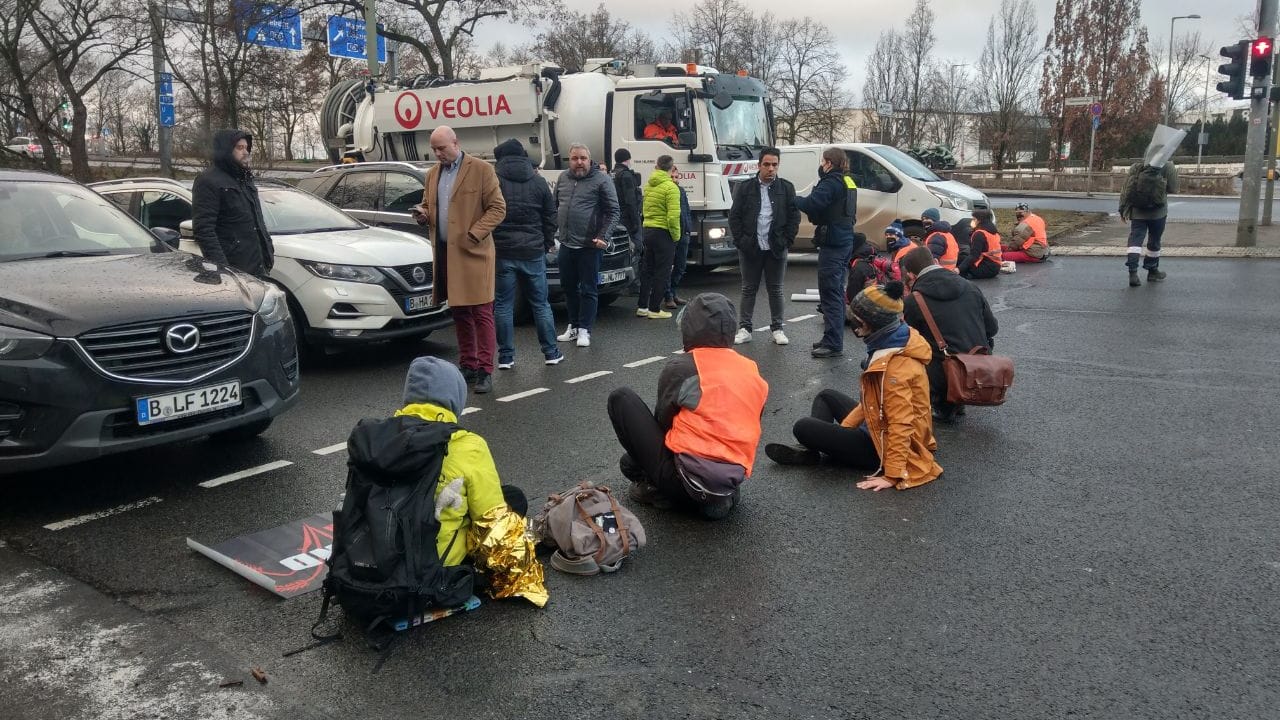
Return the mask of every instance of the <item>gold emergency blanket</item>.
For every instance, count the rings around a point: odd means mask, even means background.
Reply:
[[[489,592],[496,599],[522,597],[538,607],[544,607],[549,598],[544,579],[544,568],[535,555],[535,543],[527,531],[525,518],[513,511],[504,503],[486,512],[479,520],[475,521],[467,533],[475,567],[488,576],[490,584]]]

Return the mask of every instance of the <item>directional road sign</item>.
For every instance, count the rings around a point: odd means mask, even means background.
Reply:
[[[175,124],[175,110],[174,106],[171,102],[167,103],[162,102],[159,106],[159,115],[161,127],[173,127]],[[172,96],[167,96],[171,100]]]
[[[263,4],[249,9],[250,17],[246,19],[245,41],[251,44],[302,52],[302,26],[299,10],[292,8],[284,8],[269,4]]]
[[[1092,96],[1081,96],[1079,97],[1072,97],[1066,98],[1064,104],[1067,106],[1086,106],[1094,103],[1096,99]]]
[[[1100,118],[1097,114],[1092,117],[1092,129],[1096,131],[1100,124]]]
[[[157,90],[157,94],[161,96],[173,96],[173,77],[171,73],[159,73],[159,84]]]
[[[327,35],[329,56],[360,60],[366,59],[366,50],[365,23],[361,20],[329,15]],[[377,41],[378,63],[386,63],[387,56],[385,38],[378,34]]]

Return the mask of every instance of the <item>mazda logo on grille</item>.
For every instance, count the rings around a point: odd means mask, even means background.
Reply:
[[[175,354],[185,354],[194,351],[200,343],[200,331],[196,326],[186,323],[171,326],[164,332],[164,341],[167,348]]]
[[[420,266],[414,266],[411,271],[412,278],[415,283],[421,285],[426,281],[427,277],[425,269]]]

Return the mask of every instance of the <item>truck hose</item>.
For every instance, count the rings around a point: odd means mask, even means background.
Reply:
[[[561,84],[559,78],[561,71],[557,68],[543,68],[541,75],[551,80],[552,87],[546,94],[543,104],[544,109],[553,112],[561,91]],[[553,163],[553,169],[562,169],[562,162],[555,129],[555,119],[548,119],[548,133],[551,149],[551,156]]]

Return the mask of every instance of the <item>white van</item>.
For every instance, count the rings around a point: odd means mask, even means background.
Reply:
[[[953,223],[968,217],[974,209],[991,209],[985,194],[960,182],[945,180],[911,156],[891,146],[869,143],[838,143],[781,146],[780,176],[793,183],[799,196],[808,195],[816,184],[822,152],[829,147],[844,149],[849,159],[850,172],[858,186],[857,231],[864,233],[870,242],[883,250],[883,230],[895,219],[918,218],[926,208],[939,208],[942,220]],[[813,227],[803,212],[796,248],[812,248]]]

